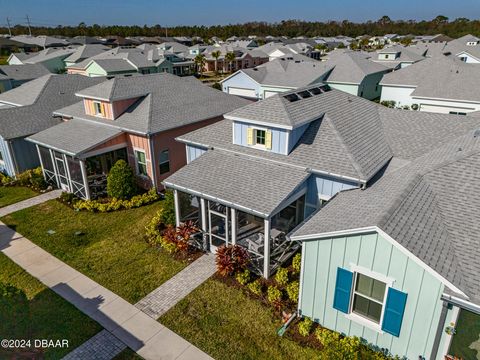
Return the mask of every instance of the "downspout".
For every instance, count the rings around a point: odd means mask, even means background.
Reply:
[[[437,329],[435,336],[431,354],[430,359],[435,360],[437,357],[438,352],[440,344],[444,330],[444,326],[447,316],[448,310],[448,306],[449,304],[447,302],[443,301],[442,306],[440,317],[438,324]]]

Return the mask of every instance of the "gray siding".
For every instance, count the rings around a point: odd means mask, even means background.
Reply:
[[[205,148],[197,147],[191,145],[187,145],[186,148],[187,160],[187,164],[194,160],[206,152],[206,149]]]
[[[18,172],[22,172],[26,170],[35,168],[40,166],[40,161],[38,157],[38,153],[35,144],[29,142],[22,138],[11,140],[12,147],[14,154],[14,159],[18,168]]]
[[[14,176],[15,174],[14,166],[8,145],[8,142],[6,141],[1,137],[0,138],[0,152],[2,153],[3,159],[3,164],[0,164],[0,171],[10,176]]]
[[[245,146],[248,146],[247,141],[247,128],[258,128],[270,130],[272,133],[272,150],[264,150],[286,155],[286,149],[287,135],[288,131],[284,129],[275,128],[255,125],[242,122],[233,122],[234,130],[234,144]]]

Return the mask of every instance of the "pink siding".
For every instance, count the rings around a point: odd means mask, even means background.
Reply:
[[[85,70],[81,69],[77,69],[71,68],[72,69],[67,69],[67,74],[78,74],[82,75],[87,76],[87,74]]]
[[[84,104],[85,110],[87,115],[96,116],[93,106],[93,102],[99,102],[104,106],[105,112],[105,118],[112,120],[114,119],[113,117],[112,106],[109,102],[101,101],[90,99],[84,99]]]
[[[138,100],[138,98],[134,98],[132,99],[127,99],[113,102],[113,119],[114,119],[118,117],[134,103]]]
[[[126,134],[124,132],[116,137],[105,142],[101,144],[90,150],[88,151],[90,152],[97,151],[103,149],[104,149],[117,145],[124,143],[128,143],[127,142]]]
[[[181,168],[186,164],[186,152],[185,145],[175,140],[176,137],[206,126],[219,121],[223,119],[223,116],[220,116],[199,122],[159,133],[153,136],[153,146],[155,157],[153,166],[156,173],[157,184],[157,189],[163,190],[163,186],[160,182]],[[169,149],[170,172],[160,175],[159,164],[160,152],[166,149]]]
[[[136,170],[136,162],[135,157],[134,150],[141,150],[145,152],[145,154],[147,165],[147,169],[148,177],[138,177],[138,182],[140,186],[146,189],[151,188],[153,183],[153,174],[151,158],[150,154],[150,150],[149,141],[147,137],[127,133],[126,135],[128,156],[129,160],[129,164]]]

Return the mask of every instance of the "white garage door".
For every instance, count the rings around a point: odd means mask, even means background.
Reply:
[[[426,104],[422,104],[421,103],[420,108],[421,111],[438,113],[442,113],[446,114],[451,113],[467,113],[475,109],[453,107],[443,106],[432,105]]]
[[[235,95],[244,97],[255,98],[257,97],[254,89],[250,89],[234,87],[228,87],[228,93],[232,95]]]
[[[264,91],[264,97],[265,99],[269,97],[273,96],[279,93],[280,92],[274,91]]]

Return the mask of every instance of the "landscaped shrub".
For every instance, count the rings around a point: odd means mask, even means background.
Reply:
[[[299,294],[299,281],[293,281],[286,286],[286,290],[288,297],[292,302],[296,303],[298,302]]]
[[[242,272],[237,273],[235,277],[239,284],[240,283],[242,285],[246,285],[250,280],[250,271],[247,269]]]
[[[244,248],[237,245],[229,245],[217,248],[216,258],[217,272],[222,276],[230,276],[238,272],[246,269],[249,263],[249,257],[248,252]]]
[[[313,321],[310,318],[306,317],[298,324],[298,331],[301,336],[307,337],[310,333],[313,325]]]
[[[8,185],[15,181],[14,180],[13,178],[5,174],[1,173],[0,174],[0,181],[2,185]]]
[[[292,262],[292,268],[294,273],[299,273],[301,269],[301,254],[299,253],[295,255]]]
[[[160,222],[164,224],[165,225],[175,225],[175,214],[174,195],[172,190],[167,190],[165,193],[165,197],[163,203],[163,208],[162,213],[160,216]]]
[[[59,198],[59,200],[63,203],[67,205],[73,205],[76,201],[80,201],[79,200],[73,193],[66,192],[62,192]]]
[[[137,192],[137,187],[136,182],[135,175],[132,168],[128,165],[126,161],[122,160],[118,160],[110,170],[107,179],[107,193],[109,197],[123,200],[132,198]]]
[[[254,294],[258,296],[260,296],[262,293],[262,285],[260,280],[258,279],[252,282],[247,285],[248,289]]]
[[[267,299],[270,303],[274,304],[278,304],[281,300],[282,294],[280,290],[277,287],[273,286],[269,286],[267,290]]]
[[[162,232],[158,238],[160,244],[168,253],[184,252],[188,249],[189,245],[189,241],[192,235],[200,230],[191,222],[187,222],[176,228],[170,225]]]
[[[386,101],[381,101],[380,104],[386,107],[391,108],[395,108],[396,106],[396,102],[391,100],[384,100]]]
[[[161,218],[163,210],[164,209],[160,209],[149,222],[145,227],[146,233],[145,233],[147,240],[151,245],[155,245],[160,243],[161,232],[160,230],[161,222]]]
[[[288,271],[286,268],[282,268],[280,267],[275,275],[275,281],[281,286],[285,286],[288,282]]]
[[[77,210],[85,210],[95,212],[109,212],[119,210],[137,208],[144,205],[150,204],[156,201],[160,198],[154,187],[146,193],[139,195],[134,196],[129,200],[123,200],[114,198],[107,202],[104,202],[96,200],[80,200],[74,203],[74,208]]]
[[[39,168],[31,169],[27,170],[17,175],[15,179],[1,173],[1,181],[2,185],[11,186],[22,186],[29,187],[36,191],[41,191],[46,189],[48,185],[44,179],[43,174],[41,167],[37,167]]]

